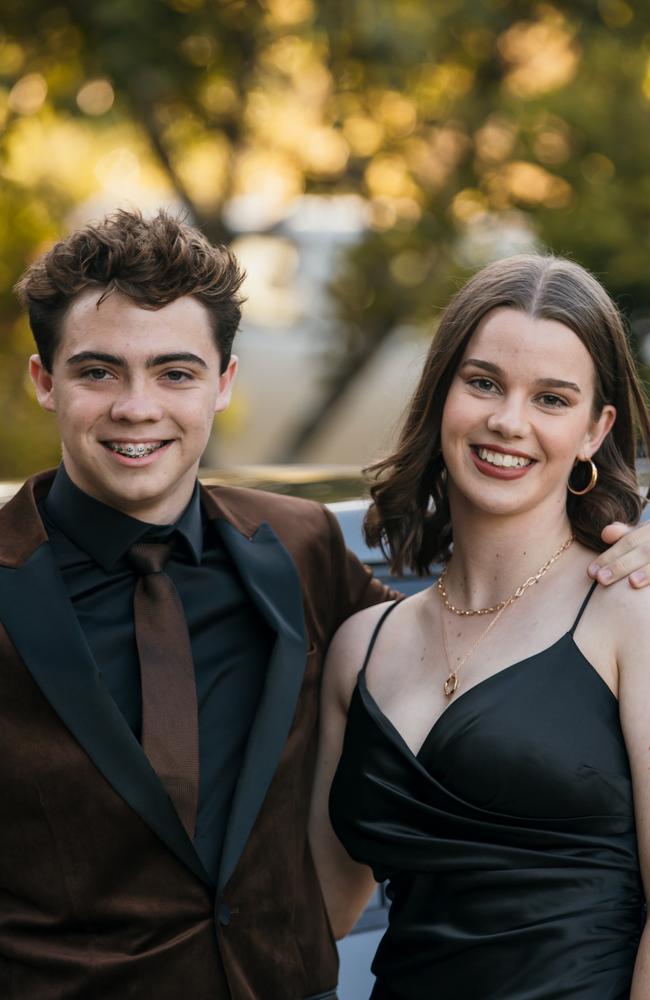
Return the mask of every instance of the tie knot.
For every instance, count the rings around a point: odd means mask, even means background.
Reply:
[[[162,572],[171,552],[172,547],[170,543],[156,542],[136,543],[127,551],[127,558],[137,573],[141,576]]]

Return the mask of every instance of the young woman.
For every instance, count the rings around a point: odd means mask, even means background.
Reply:
[[[423,572],[437,559],[446,563],[440,584],[401,602],[368,609],[343,624],[330,647],[323,689],[323,722],[310,834],[335,935],[348,931],[377,880],[389,879],[390,923],[373,964],[373,1000],[645,1000],[650,996],[650,938],[645,928],[644,887],[650,886],[650,590],[590,586],[585,571],[601,548],[600,530],[612,520],[634,523],[643,509],[634,474],[638,432],[650,447],[650,424],[618,312],[600,284],[577,264],[551,257],[522,255],[487,266],[459,292],[442,316],[395,453],[374,467],[373,501],[366,524],[369,541],[387,548],[396,572],[406,565]]]

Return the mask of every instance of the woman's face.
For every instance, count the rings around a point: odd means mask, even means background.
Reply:
[[[593,412],[596,373],[590,355],[578,336],[561,322],[533,318],[515,309],[499,308],[486,315],[471,338],[449,389],[443,412],[441,433],[442,451],[448,473],[450,502],[461,498],[482,511],[498,514],[520,513],[550,502],[565,510],[567,482],[575,460],[589,458],[596,451],[615,420],[615,408],[607,405],[595,420]]]

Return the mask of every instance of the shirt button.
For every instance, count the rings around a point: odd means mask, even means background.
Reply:
[[[223,926],[229,926],[231,914],[230,908],[224,900],[219,900],[217,907],[217,918],[219,923]]]

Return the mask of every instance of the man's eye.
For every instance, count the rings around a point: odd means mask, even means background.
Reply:
[[[193,376],[189,373],[184,371],[178,370],[173,370],[166,372],[164,377],[168,380],[172,382],[178,383],[186,381],[192,380]]]
[[[82,377],[91,381],[103,381],[112,377],[111,373],[105,368],[96,367],[83,371],[81,374]]]

